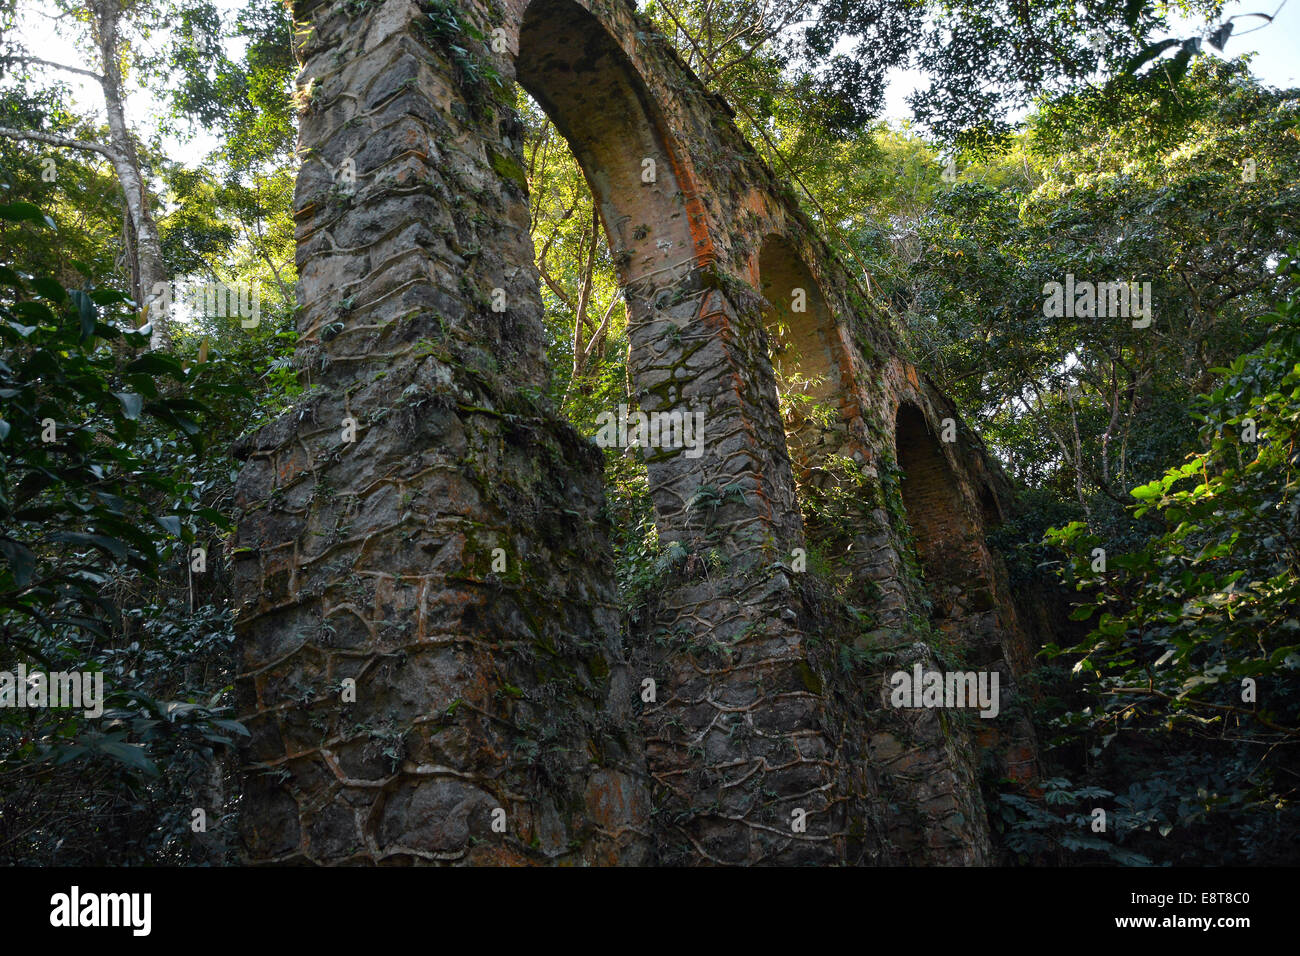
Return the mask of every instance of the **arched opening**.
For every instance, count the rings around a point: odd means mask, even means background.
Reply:
[[[786,381],[803,380],[809,383],[809,394],[826,401],[834,401],[840,388],[840,370],[833,351],[834,323],[828,306],[811,272],[785,238],[774,235],[766,239],[760,251],[759,264],[761,291],[768,304],[765,319],[771,342],[774,366],[778,371],[778,379]]]
[[[533,0],[524,12],[515,64],[517,80],[532,102],[520,104],[534,142],[524,141],[530,188],[530,221],[556,383],[554,398],[582,434],[597,437],[602,415],[638,412],[636,359],[630,346],[652,323],[657,295],[695,268],[694,239],[687,217],[687,197],[656,112],[634,66],[599,20],[572,0]],[[619,448],[606,450],[606,493],[617,549],[623,555],[656,548],[660,527],[650,499],[667,484],[656,462],[646,463],[640,454]]]
[[[600,421],[571,419],[578,429],[604,445],[619,420],[629,423],[616,439],[621,446],[640,445],[628,455],[642,458],[658,531],[673,540],[719,548],[724,553],[756,553],[770,540],[783,541],[797,533],[788,469],[758,441],[727,441],[726,437],[766,433],[761,421],[771,410],[747,392],[736,366],[751,339],[725,335],[727,323],[742,317],[706,271],[713,256],[707,216],[695,186],[689,158],[681,153],[636,63],[595,16],[571,0],[531,0],[522,21],[515,67],[520,86],[532,97],[567,144],[592,194],[627,306],[627,401],[588,406]]]
[[[897,463],[902,473],[902,498],[915,548],[938,611],[942,610],[939,592],[941,586],[961,583],[970,576],[972,534],[974,530],[962,506],[961,490],[949,463],[920,409],[910,404],[902,404],[897,411],[895,435]]]
[[[519,83],[537,101],[569,144],[599,205],[612,254],[625,285],[660,287],[694,266],[693,238],[676,163],[661,134],[660,123],[630,61],[598,20],[572,0],[533,0],[526,10],[520,33],[516,70]]]
[[[996,496],[991,488],[986,484],[981,484],[979,502],[980,500],[981,515],[986,531],[990,531],[1002,524],[1002,512]]]
[[[790,453],[800,478],[806,480],[823,465],[826,454],[842,447],[847,430],[842,417],[847,399],[834,320],[829,307],[811,271],[785,238],[774,234],[768,237],[760,250],[758,266],[761,292],[766,302],[764,318]]]

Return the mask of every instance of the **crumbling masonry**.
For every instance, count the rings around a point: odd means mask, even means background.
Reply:
[[[242,716],[250,730],[241,830],[247,859],[258,863],[863,864],[984,864],[992,857],[979,773],[1031,781],[1036,755],[1018,690],[1032,644],[984,532],[1009,506],[1004,481],[950,405],[908,362],[900,333],[803,217],[791,191],[744,143],[728,112],[626,0],[296,0],[303,161],[296,193],[300,371],[310,389],[297,408],[242,442],[235,555]],[[704,455],[650,449],[647,464],[660,541],[675,560],[650,605],[631,617],[619,608],[603,497],[601,453],[546,403],[542,315],[514,98],[516,82],[535,97],[568,140],[597,198],[629,304],[631,378],[642,411],[704,412]],[[999,671],[1001,716],[891,707],[887,675],[914,663]],[[839,411],[834,420],[781,418],[777,377],[798,374]]]

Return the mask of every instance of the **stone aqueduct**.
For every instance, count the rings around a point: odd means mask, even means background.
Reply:
[[[937,440],[954,409],[908,362],[892,318],[870,304],[783,185],[740,137],[726,104],[708,91],[626,0],[462,0],[454,8],[404,0],[296,0],[303,158],[295,201],[300,282],[298,361],[310,389],[298,407],[241,443],[240,518],[233,546],[241,655],[238,697],[252,739],[246,755],[242,841],[248,860],[261,863],[982,864],[992,857],[977,768],[1028,782],[1036,774],[1034,741],[1016,694],[1033,635],[983,534],[1009,504],[1005,481],[964,426],[953,443]],[[602,488],[602,455],[546,402],[542,315],[512,80],[531,92],[567,139],[597,198],[629,305],[631,383],[641,410],[704,412],[704,455],[652,450],[646,461],[660,540],[678,556],[647,606],[631,616],[619,607]],[[1003,715],[993,721],[888,706],[887,672],[933,662],[945,642],[971,667],[1000,671]],[[770,349],[790,355],[840,413],[835,423],[783,424]],[[798,569],[799,548],[825,555],[839,590]],[[806,290],[807,311],[789,309],[794,288]],[[507,311],[493,312],[492,290],[506,290]],[[503,29],[504,53],[483,40]],[[822,504],[804,520],[800,500]]]

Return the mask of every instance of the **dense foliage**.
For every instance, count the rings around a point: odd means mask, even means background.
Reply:
[[[1121,826],[1136,832],[1130,842],[1156,859],[1169,851],[1145,834],[1155,834],[1177,847],[1183,862],[1277,863],[1291,861],[1300,820],[1295,803],[1296,745],[1300,735],[1300,471],[1300,276],[1285,259],[1278,270],[1291,280],[1291,289],[1276,310],[1261,318],[1270,328],[1265,344],[1221,369],[1215,387],[1192,404],[1203,448],[1150,482],[1133,488],[1133,519],[1147,519],[1137,546],[1118,553],[1079,520],[1053,530],[1048,537],[1073,558],[1066,574],[1087,597],[1071,616],[1096,624],[1076,647],[1048,647],[1048,656],[1074,659],[1073,671],[1087,678],[1090,706],[1063,706],[1052,722],[1065,741],[1088,746],[1088,772],[1093,779],[1117,781],[1126,810]]]

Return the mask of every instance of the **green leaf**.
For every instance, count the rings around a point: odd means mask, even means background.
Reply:
[[[180,520],[177,516],[171,515],[157,517],[157,523],[175,537],[182,537],[182,525]]]
[[[0,554],[6,558],[12,570],[17,587],[22,588],[29,584],[35,567],[36,555],[26,546],[9,538],[0,538]]]
[[[244,725],[238,721],[226,719],[214,719],[210,722],[215,726],[246,737],[251,737],[250,733]]]
[[[155,777],[159,775],[159,771],[153,761],[149,758],[141,744],[134,744],[117,741],[98,742],[97,749],[119,761],[132,769],[141,771],[150,776]]]
[[[32,286],[37,292],[44,297],[58,303],[67,301],[68,295],[64,287],[52,279],[45,277],[33,279]]]
[[[143,398],[138,394],[123,392],[113,392],[114,396],[117,397],[121,404],[124,416],[130,420],[134,420],[138,419],[143,408]]]
[[[52,222],[43,214],[39,207],[27,202],[18,202],[9,204],[0,204],[0,218],[13,222],[29,222],[39,225],[48,225],[53,226]]]
[[[1134,73],[1144,65],[1168,50],[1181,44],[1180,40],[1171,38],[1153,43],[1145,47],[1136,55],[1124,64],[1120,72],[1125,75],[1130,75]]]
[[[123,373],[141,373],[149,375],[165,374],[180,380],[185,377],[184,369],[180,362],[170,356],[154,352],[150,352],[128,363],[123,369]]]
[[[96,307],[90,296],[80,290],[69,290],[69,296],[77,310],[80,322],[80,341],[84,344],[92,338],[96,323]]]
[[[50,540],[78,544],[88,545],[104,551],[121,560],[125,560],[128,556],[128,550],[125,544],[119,539],[99,534],[60,531],[50,535]]]

